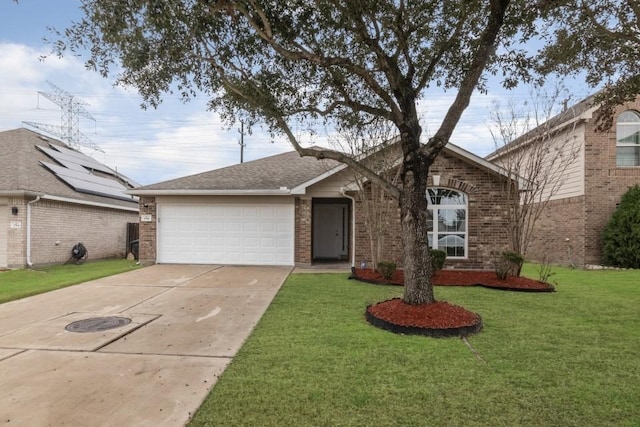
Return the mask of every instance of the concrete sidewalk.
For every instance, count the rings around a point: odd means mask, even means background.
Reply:
[[[287,267],[236,267],[180,265],[157,265],[0,305],[0,423],[19,426],[182,426],[188,421],[257,323],[292,269]],[[129,319],[129,324],[97,332],[69,332],[64,328],[72,322],[113,316]]]

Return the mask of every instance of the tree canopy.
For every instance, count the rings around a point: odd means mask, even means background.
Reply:
[[[175,88],[186,98],[201,90],[210,97],[210,106],[230,118],[241,112],[264,121],[276,132],[284,133],[295,146],[297,142],[292,130],[295,124],[318,120],[353,125],[378,117],[391,121],[402,132],[408,132],[406,124],[417,119],[415,103],[428,87],[457,90],[458,95],[437,135],[438,146],[446,144],[474,89],[485,87],[487,73],[501,74],[507,87],[529,78],[531,57],[522,46],[535,33],[536,2],[503,0],[481,1],[379,1],[375,0],[317,1],[226,1],[186,0],[162,1],[82,0],[84,18],[66,30],[55,46],[60,54],[67,49],[89,56],[86,64],[106,76],[115,76],[117,83],[135,87],[151,107],[161,102],[162,94]]]
[[[638,71],[640,64],[640,2],[636,0],[567,0],[556,2],[548,2],[550,7],[543,14],[549,24],[546,44],[540,57],[540,72],[545,73],[555,72],[563,75],[575,73],[584,73],[587,83],[594,88],[604,85],[604,89],[596,97],[595,102],[602,104],[599,118],[599,126],[603,129],[607,129],[612,125],[613,109],[621,103],[635,99],[640,92],[640,75]]]
[[[448,142],[475,89],[485,90],[489,75],[499,76],[506,88],[530,80],[538,57],[527,49],[527,43],[545,31],[542,13],[552,13],[552,2],[521,0],[201,0],[82,0],[84,18],[67,29],[55,46],[59,54],[69,50],[88,56],[87,66],[107,76],[115,76],[117,83],[136,87],[150,106],[158,105],[164,93],[175,88],[187,99],[202,90],[209,98],[209,106],[230,120],[240,114],[267,124],[272,132],[283,134],[301,155],[333,159],[346,164],[397,199],[400,207],[405,277],[405,302],[415,304],[434,301],[430,280],[432,269],[427,246],[426,183],[429,167]],[[353,156],[334,150],[305,148],[297,138],[295,128],[320,123],[342,129],[356,128],[381,120],[389,122],[396,128],[402,155],[398,184],[392,183]],[[436,132],[422,145],[417,103],[430,87],[451,91],[455,96]]]

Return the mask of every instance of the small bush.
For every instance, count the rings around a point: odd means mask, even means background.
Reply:
[[[551,263],[545,255],[542,261],[539,265],[538,270],[539,282],[544,283],[548,283],[551,276],[555,275],[555,272],[552,272],[552,267]]]
[[[382,274],[383,277],[388,280],[392,278],[397,268],[397,267],[396,263],[389,261],[379,261],[377,264],[377,271]]]
[[[628,190],[622,197],[621,201],[605,228],[603,232],[603,256],[605,264],[626,268],[640,268],[640,187],[636,185]]]
[[[441,270],[444,266],[446,259],[446,252],[442,250],[433,249],[429,249],[429,253],[431,258],[431,261],[434,272]]]
[[[491,253],[492,261],[497,277],[501,280],[505,280],[509,274],[517,276],[524,261],[524,257],[517,252],[509,251],[498,252],[493,250]]]

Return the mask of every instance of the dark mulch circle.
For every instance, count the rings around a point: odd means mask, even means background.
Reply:
[[[367,307],[365,314],[367,321],[377,327],[397,333],[440,337],[463,336],[479,332],[482,328],[482,320],[480,316],[461,307],[442,301],[418,305],[408,305],[398,298],[394,298]]]
[[[433,278],[433,285],[438,286],[481,286],[493,289],[528,292],[554,292],[555,288],[549,284],[540,282],[529,278],[510,276],[503,280],[498,279],[495,272],[471,270],[440,270]],[[397,270],[394,274],[391,279],[386,279],[378,272],[372,269],[355,269],[350,278],[368,283],[404,286],[404,275],[402,270]]]

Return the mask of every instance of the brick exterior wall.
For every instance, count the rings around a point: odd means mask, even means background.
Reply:
[[[508,245],[505,224],[507,205],[501,190],[503,178],[483,168],[476,167],[449,154],[442,153],[431,168],[430,175],[440,175],[440,182],[438,186],[458,190],[466,193],[468,197],[468,253],[466,259],[447,259],[446,268],[491,269],[490,252],[496,250],[505,250]],[[294,261],[296,265],[312,265],[312,214],[313,198],[308,196],[295,198],[295,236]],[[157,213],[155,197],[140,197],[140,215],[152,215],[152,222],[140,222],[140,259],[142,263],[155,262],[156,258]],[[393,260],[402,266],[402,251],[400,215],[399,208],[394,206],[394,213],[385,241],[384,259]],[[371,262],[369,239],[366,230],[361,207],[356,202],[355,211],[356,218],[355,257],[357,264],[362,261]],[[349,234],[349,261],[354,248],[350,229]],[[434,186],[430,177],[427,184]],[[355,209],[350,209],[352,216]]]
[[[22,268],[26,266],[26,226],[27,222],[26,207],[26,201],[21,197],[8,198],[8,208],[10,211],[12,207],[18,207],[18,215],[13,215],[9,212],[9,221],[18,222],[21,224],[21,228],[9,228],[7,232],[7,264],[9,268]]]
[[[47,200],[41,200],[31,205],[31,260],[34,265],[59,264],[69,260],[73,246],[79,242],[83,243],[88,250],[90,259],[125,257],[126,222],[138,222],[138,212],[133,212]],[[21,227],[8,230],[8,266],[14,268],[25,267],[27,262],[27,201],[23,198],[14,198],[9,200],[9,207],[18,206],[18,215],[11,215],[11,221],[21,221]]]
[[[467,226],[468,253],[466,259],[448,259],[444,268],[475,269],[492,269],[490,255],[491,251],[507,249],[508,245],[508,238],[504,224],[507,213],[507,204],[501,190],[502,178],[484,169],[478,168],[444,152],[436,160],[429,172],[428,186],[433,188],[433,175],[440,175],[440,183],[436,186],[462,191],[468,195]],[[396,262],[400,267],[402,263],[402,253],[401,230],[399,208],[396,208],[393,222],[389,226],[389,231],[385,237],[384,259]],[[365,220],[358,202],[356,208],[356,260],[358,264],[362,261],[371,262],[371,253],[369,240],[366,230]]]
[[[585,164],[584,177],[584,196],[554,200],[549,203],[536,225],[534,236],[528,255],[530,259],[540,261],[546,258],[549,262],[567,265],[572,263],[579,268],[589,264],[602,264],[602,232],[625,192],[632,186],[640,183],[640,167],[616,167],[616,121],[614,117],[613,126],[607,131],[597,131],[595,119],[585,122],[584,139]],[[619,106],[615,113],[615,117],[629,109],[640,112],[640,100]]]
[[[547,205],[536,223],[527,255],[527,259],[540,262],[546,261],[554,264],[583,266],[585,262],[585,196],[580,196],[550,201]]]
[[[602,264],[602,232],[624,193],[635,184],[640,184],[640,167],[616,167],[616,123],[614,119],[614,124],[608,132],[597,132],[595,120],[587,123],[585,134],[585,217],[584,264]],[[640,112],[640,99],[617,108],[615,116],[629,109]]]
[[[140,215],[151,215],[152,220],[149,222],[140,222],[139,231],[139,259],[142,264],[156,263],[157,228],[157,206],[155,197],[141,196],[139,200]]]
[[[295,202],[295,248],[294,261],[296,265],[310,265],[312,260],[312,198],[306,198],[296,197]]]

